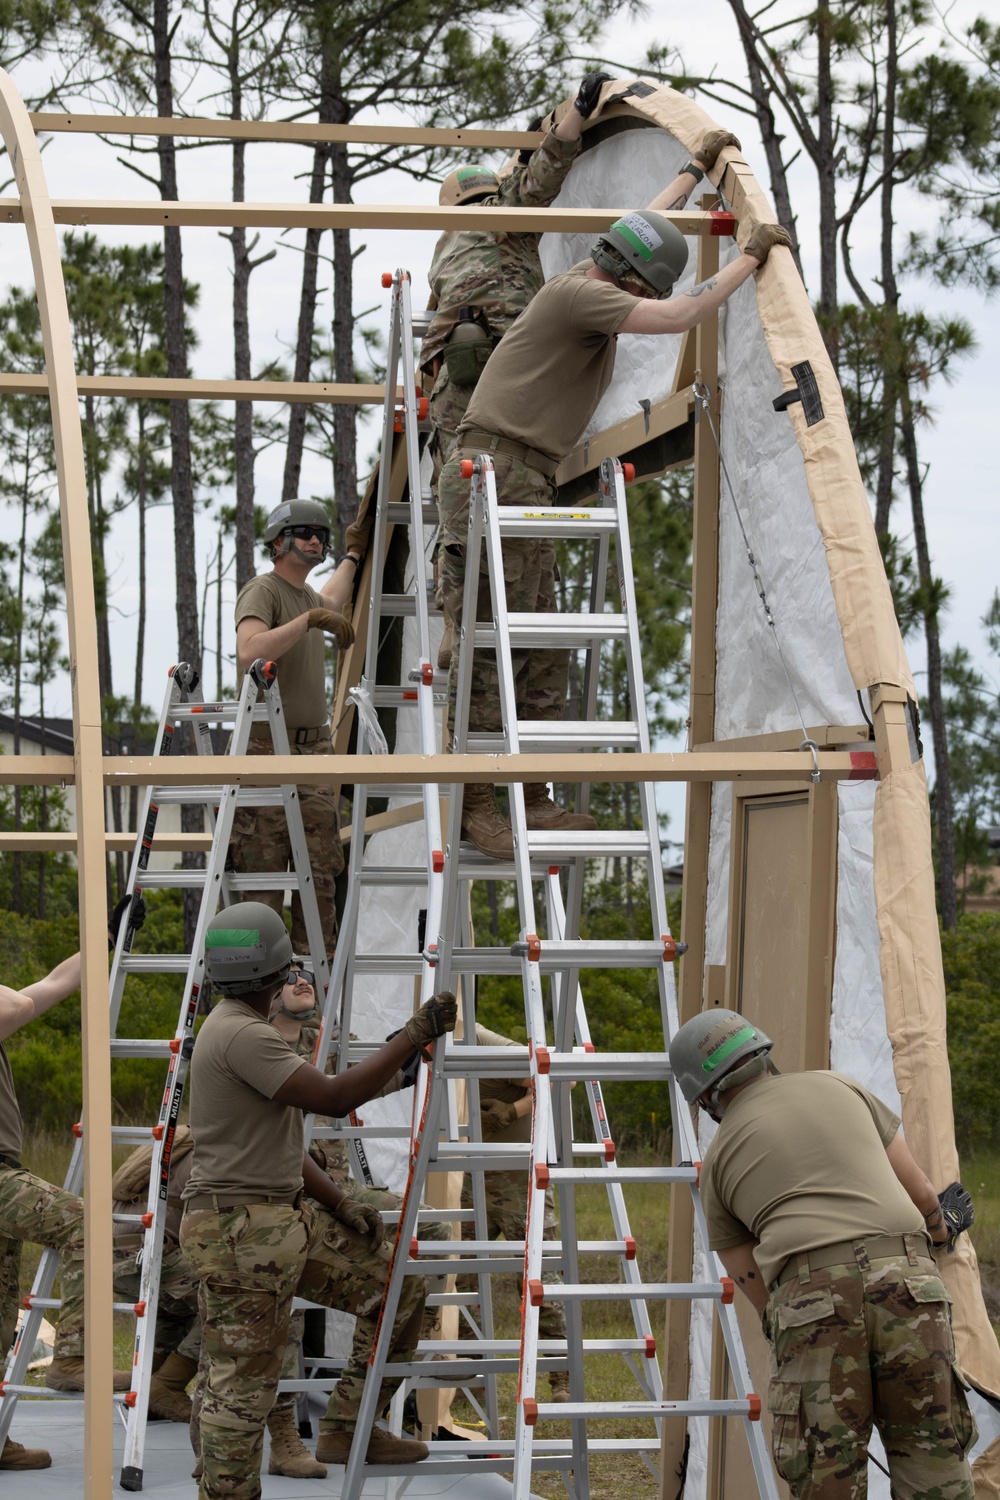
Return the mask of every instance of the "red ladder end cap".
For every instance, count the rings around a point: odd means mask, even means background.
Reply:
[[[541,1307],[544,1301],[544,1283],[540,1280],[532,1279],[528,1281],[529,1299],[530,1304],[534,1307]]]
[[[710,232],[712,237],[729,236],[735,234],[736,226],[735,216],[730,212],[716,210],[710,212],[711,227]]]
[[[539,1190],[545,1190],[549,1187],[550,1181],[550,1172],[549,1167],[545,1164],[536,1164],[534,1169],[536,1186]]]
[[[538,1406],[537,1401],[533,1398],[525,1398],[522,1403],[525,1424],[532,1427],[536,1426],[538,1419]]]
[[[535,1056],[537,1063],[538,1072],[546,1076],[550,1071],[550,1054],[548,1048],[539,1046],[535,1050]]]
[[[433,686],[433,681],[434,671],[433,667],[428,661],[422,664],[421,677],[422,685],[427,686]]]
[[[677,947],[675,939],[669,934],[661,935],[663,944],[663,962],[671,962],[677,957]]]
[[[699,1161],[693,1163],[696,1173],[695,1186],[700,1188],[700,1175],[702,1163]]]
[[[471,479],[474,471],[474,464],[473,460],[465,459],[460,461],[460,475],[465,479]]]
[[[721,1279],[722,1292],[721,1299],[722,1304],[730,1304],[734,1301],[735,1295],[735,1285],[732,1278],[724,1276]]]
[[[644,1357],[649,1358],[655,1358],[657,1350],[656,1341],[655,1337],[651,1335],[647,1335],[644,1340],[645,1344]]]
[[[31,1310],[33,1303],[33,1297],[29,1294],[22,1298],[22,1305],[27,1310]]]
[[[144,1317],[147,1305],[145,1301],[141,1301],[134,1304],[134,1308],[133,1309],[137,1317]]]
[[[761,1417],[762,1407],[761,1397],[753,1392],[748,1394],[749,1411],[748,1416],[750,1421],[759,1421]]]
[[[389,272],[385,272],[381,274],[381,284],[383,288],[391,288],[393,283],[393,275]]]
[[[165,1126],[158,1124],[152,1128],[151,1132],[153,1139],[160,1140],[163,1138]]]
[[[637,1248],[635,1237],[628,1235],[624,1238],[625,1248],[625,1256],[626,1260],[636,1260]]]
[[[129,1391],[124,1397],[124,1405],[130,1408],[134,1408],[136,1404],[138,1393],[134,1391]]]
[[[402,434],[403,430],[403,419],[401,415],[397,414],[394,419],[393,426],[393,430],[395,434]]]
[[[77,1122],[72,1127],[72,1133],[77,1139],[82,1138],[83,1134],[83,1127],[82,1122]]]
[[[614,1162],[616,1158],[616,1148],[613,1140],[608,1139],[603,1142],[604,1155],[606,1162]]]
[[[632,483],[635,478],[635,466],[631,463],[624,463],[622,466],[623,476],[626,483]]]
[[[537,934],[526,934],[527,956],[529,962],[539,962],[541,953],[541,941]]]
[[[154,1219],[154,1215],[147,1212],[141,1216],[141,1222],[144,1228],[148,1229],[152,1227]]]
[[[444,869],[444,852],[441,850],[434,850],[432,853],[432,871],[435,873],[442,873]]]
[[[181,1043],[180,1039],[175,1038],[170,1040],[169,1049],[171,1053],[176,1054],[180,1051]]]
[[[550,865],[548,868],[548,875],[559,875],[561,867],[558,865]]]
[[[429,399],[424,396],[420,396],[417,402],[417,410],[418,420],[423,421],[427,419],[429,412]]]
[[[413,1236],[410,1241],[409,1258],[413,1259],[417,1259],[419,1254],[418,1241],[417,1237]]]

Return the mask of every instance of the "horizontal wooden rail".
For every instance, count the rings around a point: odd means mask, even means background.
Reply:
[[[383,145],[390,144],[518,149],[539,144],[544,137],[541,131],[463,127],[424,127],[303,122],[257,121],[192,118],[75,114],[71,115],[43,112],[28,116],[36,132],[133,136],[164,136],[225,141],[230,140],[304,144],[328,142]]]
[[[808,779],[815,766],[810,752],[745,751],[727,753],[654,752],[645,754],[563,753],[506,756],[474,755],[380,755],[176,757],[108,756],[102,761],[105,786],[158,785],[169,786],[228,784],[271,786],[283,784],[365,783],[370,786],[465,783],[474,784],[549,781],[570,783],[723,782]],[[74,766],[70,756],[0,756],[0,785],[68,785],[74,781]],[[866,775],[856,759],[858,752],[823,750],[817,752],[821,779],[837,781]]]
[[[104,376],[77,376],[77,387],[81,395],[107,396],[139,400],[181,399],[214,401],[223,400],[282,403],[381,405],[384,401],[385,389],[384,385],[293,382],[275,380],[245,381],[241,380],[160,378]],[[0,394],[45,394],[48,390],[47,374],[0,373]],[[397,389],[397,402],[402,403],[402,387]]]
[[[614,209],[569,208],[447,207],[430,202],[422,205],[322,204],[242,202],[178,202],[159,200],[52,200],[55,224],[79,226],[114,225],[224,228],[234,226],[264,228],[337,228],[445,231],[468,229],[473,213],[477,231],[600,233],[621,215],[633,211],[633,204]],[[664,215],[687,236],[732,235],[736,220],[728,214],[682,211]],[[22,207],[17,199],[1,198],[0,221],[23,223]]]

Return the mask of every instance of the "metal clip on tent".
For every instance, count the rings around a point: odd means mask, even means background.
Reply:
[[[250,892],[291,888],[299,892],[318,988],[325,996],[330,976],[296,786],[257,788],[226,784],[178,787],[152,784],[146,789],[139,817],[139,831],[125,890],[135,902],[144,890],[171,888],[197,889],[201,894],[191,953],[132,953],[134,930],[131,921],[122,922],[110,974],[111,1058],[164,1059],[168,1067],[158,1121],[152,1128],[112,1127],[114,1143],[153,1144],[146,1213],[138,1219],[143,1231],[140,1300],[125,1309],[136,1313],[132,1387],[121,1399],[127,1428],[120,1486],[129,1492],[142,1490],[144,1451],[172,1147],[193,1047],[193,1031],[203,984],[205,930],[220,903],[227,904]],[[274,662],[257,661],[248,669],[238,701],[204,702],[197,672],[184,662],[170,670],[156,738],[156,757],[170,756],[177,743],[177,729],[188,723],[198,755],[213,756],[211,724],[233,724],[230,755],[246,755],[252,725],[267,723],[276,754],[290,754]],[[284,807],[292,854],[293,870],[238,874],[227,868],[230,837],[237,807]],[[127,1038],[117,1035],[122,1002],[130,974],[182,974],[185,980],[173,1038]],[[149,870],[149,861],[160,808],[167,804],[202,804],[213,832],[204,870]],[[58,1265],[58,1253],[47,1248],[42,1254],[25,1317],[8,1366],[0,1415],[0,1443],[7,1433],[18,1393],[47,1394],[22,1384],[44,1309],[60,1305],[49,1296]],[[83,1176],[82,1129],[79,1125],[64,1188],[79,1195]]]

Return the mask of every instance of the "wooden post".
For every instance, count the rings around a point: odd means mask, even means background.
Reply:
[[[84,1480],[86,1500],[105,1500],[112,1491],[113,1445],[112,1370],[113,1366],[110,1057],[104,807],[100,695],[98,686],[96,615],[83,450],[71,333],[55,224],[33,128],[10,75],[0,69],[0,125],[14,171],[31,254],[45,352],[57,469],[65,571],[73,701],[82,986],[86,1366]]]

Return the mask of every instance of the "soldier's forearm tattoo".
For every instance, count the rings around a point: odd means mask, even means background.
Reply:
[[[691,298],[695,298],[700,297],[703,293],[712,289],[716,286],[716,278],[712,277],[690,288],[684,295]]]
[[[688,194],[682,193],[658,211],[663,212],[668,212],[683,209],[688,200]]]

